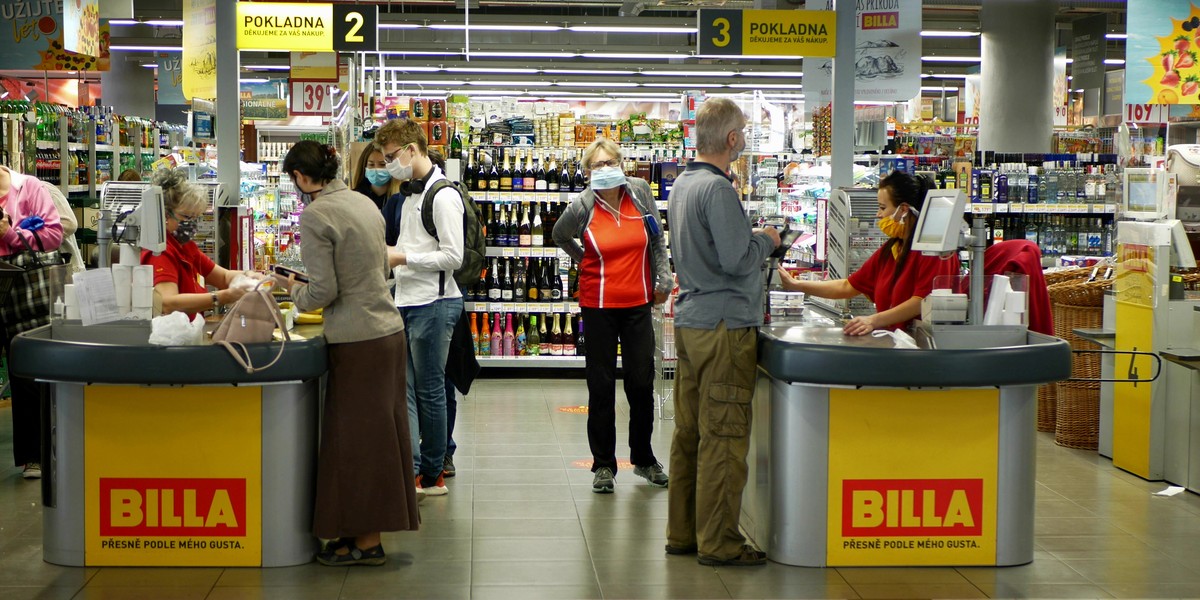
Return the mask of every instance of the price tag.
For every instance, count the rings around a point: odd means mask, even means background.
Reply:
[[[1104,212],[1110,214],[1115,214],[1117,211],[1117,206],[1113,204],[1106,204]]]
[[[1169,106],[1161,104],[1125,104],[1124,117],[1124,122],[1143,123],[1166,123],[1168,120]]]
[[[566,303],[552,303],[552,311],[557,313],[566,312]]]
[[[291,80],[291,88],[289,112],[293,115],[318,115],[331,116],[333,107],[332,88],[336,85],[326,81]]]
[[[536,202],[543,203],[547,203],[552,201],[552,197],[550,193],[544,192],[540,192],[536,194]]]
[[[1087,213],[1089,209],[1088,204],[1072,204],[1072,212],[1079,214]]]
[[[989,204],[977,203],[971,205],[971,210],[972,214],[991,214],[993,211],[993,205]]]
[[[531,306],[529,312],[540,313],[546,313],[550,312],[550,305],[546,303],[539,303]]]
[[[570,304],[568,307],[570,313],[573,314],[578,314],[582,311],[581,310],[580,306],[577,304]]]
[[[1008,204],[1004,203],[995,204],[994,212],[999,213],[1005,213],[1010,212]]]
[[[501,306],[503,306],[503,312],[509,313],[516,312],[516,304],[510,303],[505,303]]]
[[[510,203],[514,201],[514,197],[512,192],[499,192],[500,201],[506,203]]]
[[[1104,204],[1092,204],[1089,208],[1089,212],[1095,214],[1099,214],[1104,212]]]
[[[503,304],[498,302],[491,302],[488,307],[490,312],[503,312]]]
[[[501,256],[507,258],[515,257],[516,255],[517,248],[509,247],[505,247],[501,249]]]
[[[526,303],[519,303],[515,304],[515,308],[516,312],[524,313],[528,312],[529,305]]]
[[[1024,205],[1021,203],[1009,203],[1009,213],[1020,213],[1024,212]]]

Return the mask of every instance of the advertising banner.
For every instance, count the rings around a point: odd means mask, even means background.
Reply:
[[[276,120],[288,118],[288,107],[287,100],[282,97],[281,86],[287,82],[283,80],[272,80],[267,82],[257,83],[251,83],[247,82],[239,84],[240,93],[242,118],[246,120]]]
[[[1065,126],[1068,122],[1068,110],[1067,106],[1068,90],[1066,68],[1067,64],[1065,47],[1056,47],[1053,66],[1053,75],[1052,106],[1054,113],[1053,126]]]
[[[1200,26],[1200,8],[1188,0],[1129,0],[1126,48],[1125,104],[1200,104],[1200,47],[1195,39]]]
[[[908,391],[831,389],[829,415],[829,482],[827,550],[828,566],[943,565],[985,565],[996,563],[997,465],[999,393],[996,389],[938,391],[912,390]],[[957,450],[949,455],[943,450],[951,443]]]
[[[1072,61],[1071,65],[1072,87],[1078,89],[1097,89],[1104,85],[1106,37],[1107,29],[1107,14],[1102,14],[1075,20],[1072,24]]]
[[[164,105],[179,105],[188,103],[183,92],[182,82],[184,72],[181,54],[176,52],[162,52],[156,54],[158,85],[158,91],[157,104]]]
[[[920,0],[883,0],[876,2],[858,2],[855,53],[855,101],[906,101],[920,94],[920,74],[922,45],[920,35],[922,21]],[[816,99],[821,105],[830,102],[832,94],[832,59],[815,57],[809,53],[803,62],[805,100]],[[806,6],[811,10],[833,10],[832,1],[809,1]]]
[[[981,70],[979,66],[972,66],[967,69],[967,74],[964,80],[964,123],[977,125],[979,121],[982,84]]]
[[[183,71],[182,86],[184,95],[189,101],[196,98],[213,99],[216,95],[216,51],[215,0],[183,0]]]
[[[89,566],[255,566],[261,565],[261,389],[256,387],[188,387],[88,386],[84,392],[88,413],[85,428],[85,564]]]
[[[64,30],[63,47],[67,51],[90,56],[99,56],[99,13],[98,0],[67,0],[63,2],[64,12]]]
[[[5,69],[26,70],[108,71],[108,26],[98,27],[94,35],[97,40],[97,51],[93,56],[66,51],[64,44],[64,2],[44,2],[33,0],[0,0],[0,21],[4,22],[0,29],[0,55]]]
[[[290,78],[295,79],[322,81],[336,81],[338,77],[338,61],[337,54],[333,52],[290,52]]]

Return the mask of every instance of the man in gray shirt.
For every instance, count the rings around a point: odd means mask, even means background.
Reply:
[[[738,566],[765,564],[765,554],[747,545],[738,528],[742,492],[746,483],[752,398],[757,362],[757,328],[763,321],[761,264],[780,243],[779,233],[773,228],[753,230],[726,172],[745,148],[745,116],[731,100],[722,98],[706,100],[696,115],[697,157],[676,180],[668,201],[673,251],[680,290],[675,319],[678,366],[674,395],[675,429],[671,452],[672,484],[670,488],[666,552],[670,554],[698,554],[700,564]]]

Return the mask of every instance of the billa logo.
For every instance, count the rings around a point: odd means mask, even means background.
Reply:
[[[982,534],[983,494],[983,481],[979,479],[908,479],[904,480],[843,480],[842,537],[978,536]]]
[[[884,12],[882,13],[866,13],[862,14],[862,19],[861,30],[895,29],[898,28],[899,12]]]
[[[99,482],[100,492],[100,534],[104,536],[175,536],[226,537],[246,535],[246,483],[244,479],[182,478],[161,479],[157,478],[101,478]]]

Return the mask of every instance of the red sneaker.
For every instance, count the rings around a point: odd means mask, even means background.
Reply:
[[[448,494],[448,488],[446,487],[443,474],[439,474],[436,479],[435,483],[432,485],[427,485],[423,487],[424,492],[423,493],[429,496],[440,496]]]

